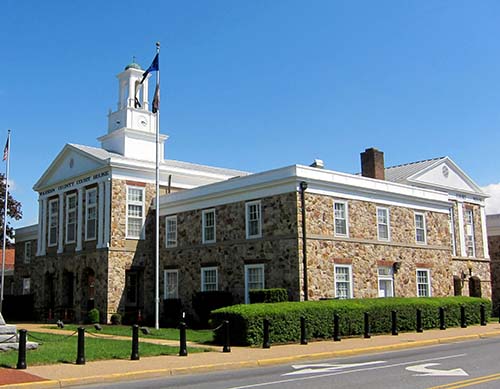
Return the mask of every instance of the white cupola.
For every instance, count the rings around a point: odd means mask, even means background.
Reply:
[[[145,81],[141,84],[144,72],[138,63],[133,62],[126,66],[124,71],[117,76],[119,83],[119,97],[117,111],[108,113],[108,133],[98,138],[103,149],[120,154],[126,157],[141,160],[156,161],[156,132],[157,114],[150,111],[148,97],[148,85],[151,74],[147,75]],[[160,161],[164,160],[164,142],[169,137],[160,134]]]

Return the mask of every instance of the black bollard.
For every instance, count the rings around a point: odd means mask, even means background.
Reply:
[[[397,316],[397,312],[396,310],[392,310],[391,315],[391,331],[394,336],[398,335]]]
[[[486,320],[485,308],[484,304],[481,304],[480,307],[480,314],[481,326],[485,326],[487,325]]]
[[[333,322],[334,326],[333,333],[333,340],[336,341],[341,341],[340,332],[340,326],[339,319],[339,315],[335,313],[334,315]]]
[[[422,319],[422,314],[421,309],[417,309],[416,312],[416,331],[417,333],[421,333],[423,332]]]
[[[266,349],[270,348],[270,344],[269,327],[269,321],[268,319],[264,319],[263,322],[263,348],[267,348]]]
[[[23,329],[19,330],[19,341],[18,356],[18,360],[16,368],[19,369],[25,369],[27,368],[26,359],[26,346],[27,334],[27,330]]]
[[[445,318],[445,311],[444,307],[440,307],[439,310],[439,314],[440,330],[444,330],[446,329]]]
[[[461,305],[460,310],[460,318],[461,328],[466,328],[467,326],[466,314],[465,310],[465,306],[463,305]]]
[[[369,339],[367,338],[371,338],[370,327],[370,317],[368,312],[364,312],[364,338]]]
[[[132,345],[131,360],[138,360],[140,359],[139,352],[139,326],[136,324],[132,326]]]
[[[305,317],[301,317],[300,319],[301,331],[301,337],[300,344],[303,345],[307,345],[308,343],[307,336],[306,321]]]
[[[223,320],[224,343],[222,352],[227,353],[231,352],[230,343],[230,332],[229,321],[227,320]]]
[[[179,325],[180,333],[180,343],[179,356],[186,356],[188,355],[186,339],[186,323],[182,322],[181,321]]]
[[[84,365],[85,363],[85,352],[84,347],[85,347],[84,343],[85,333],[85,329],[84,327],[80,327],[79,326],[78,331],[77,356],[76,363],[76,364],[80,365]]]

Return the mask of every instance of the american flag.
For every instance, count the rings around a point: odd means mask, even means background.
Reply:
[[[10,137],[8,137],[6,143],[4,150],[3,157],[3,161],[6,161],[8,157],[9,153],[9,143]]]

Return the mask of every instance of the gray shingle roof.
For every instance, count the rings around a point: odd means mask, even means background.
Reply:
[[[430,159],[416,162],[389,167],[385,167],[385,180],[398,183],[404,183],[410,177],[420,171],[436,163],[441,160],[445,159],[447,157],[437,157],[439,158]]]

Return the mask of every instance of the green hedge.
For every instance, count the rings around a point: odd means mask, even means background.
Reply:
[[[391,311],[395,309],[398,313],[398,331],[414,331],[416,327],[416,310],[421,308],[423,329],[439,328],[439,307],[445,307],[446,327],[460,326],[460,306],[465,305],[467,324],[475,324],[480,323],[480,305],[485,304],[486,320],[491,314],[491,301],[486,299],[466,297],[445,297],[441,298],[387,298],[336,300],[297,302],[288,302],[265,304],[237,305],[216,310],[212,312],[213,325],[217,326],[224,320],[230,321],[231,344],[245,346],[262,344],[262,335],[263,319],[267,318],[270,322],[270,339],[272,343],[282,343],[297,342],[300,338],[300,317],[305,317],[306,321],[308,337],[312,339],[327,339],[332,337],[333,331],[333,314],[338,314],[340,318],[340,336],[353,336],[362,334],[364,330],[364,312],[370,313],[371,334],[391,333]],[[214,333],[215,342],[222,344],[223,336],[222,330],[218,329]]]
[[[284,302],[288,301],[288,293],[286,289],[282,288],[270,288],[268,289],[258,289],[250,290],[249,293],[250,302],[253,304],[258,303],[271,303]]]

